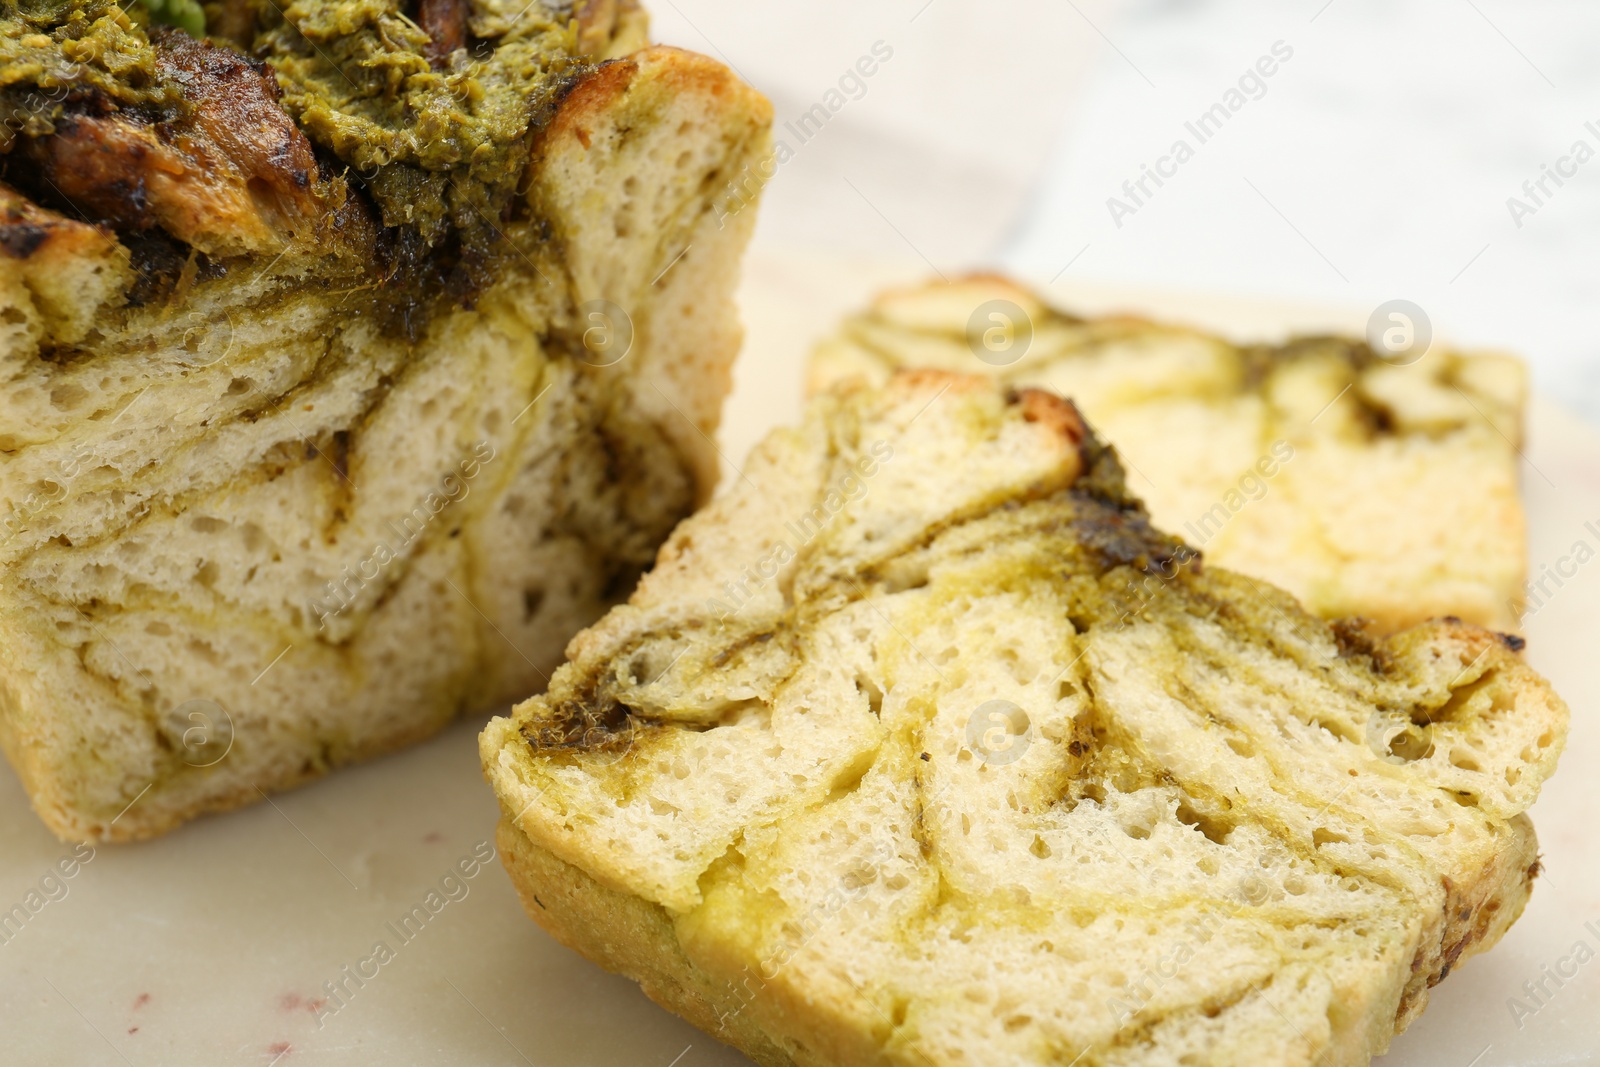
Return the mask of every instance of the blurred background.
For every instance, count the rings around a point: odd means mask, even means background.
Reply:
[[[1536,390],[1600,424],[1600,348],[1594,316],[1600,269],[1600,75],[1591,52],[1600,35],[1600,8],[1570,0],[1292,0],[873,0],[654,0],[656,39],[720,56],[774,100],[782,165],[768,192],[752,261],[846,254],[897,266],[903,278],[997,265],[1045,282],[1148,286],[1156,311],[1160,293],[1281,298],[1364,312],[1389,299],[1410,299],[1428,312],[1436,335],[1460,346],[1509,348],[1531,361]],[[811,316],[820,331],[832,314]]]

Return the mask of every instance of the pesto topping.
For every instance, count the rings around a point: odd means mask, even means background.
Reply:
[[[158,73],[156,56],[145,30],[149,14],[139,5],[126,10],[107,0],[0,0],[0,152],[9,152],[17,136],[40,137],[51,135],[68,102],[92,97],[120,108],[166,110],[182,107],[182,99],[177,87],[163,82]]]
[[[442,258],[444,270],[461,276],[455,288],[468,293],[487,281],[487,266],[503,252],[500,231],[508,219],[529,159],[532,138],[586,66],[578,51],[578,26],[570,6],[542,0],[300,0],[287,4],[212,4],[215,38],[203,48],[245,47],[269,66],[282,96],[276,102],[318,151],[329,174],[367,192],[383,226],[394,230],[395,270],[415,275],[423,258]],[[12,152],[20,139],[37,142],[59,133],[68,118],[113,115],[144,125],[180,120],[194,111],[193,86],[162,59],[174,47],[152,20],[203,33],[195,0],[143,0],[125,9],[108,0],[0,0],[0,157]],[[33,192],[51,199],[53,194],[24,168],[6,167],[5,180],[39,184]],[[136,185],[137,174],[116,179]]]
[[[347,164],[370,191],[386,226],[413,228],[431,248],[456,230],[468,251],[491,246],[526,166],[531,130],[545,117],[578,72],[575,26],[556,19],[537,1],[518,16],[472,19],[474,30],[500,32],[495,40],[455,51],[430,63],[431,37],[403,12],[399,0],[298,0],[280,9],[268,8],[254,50],[274,67],[283,91],[282,105],[314,143]]]

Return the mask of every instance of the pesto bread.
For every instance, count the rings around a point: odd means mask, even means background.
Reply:
[[[396,2],[369,4],[342,24],[332,2],[208,7],[214,40],[200,41],[98,0],[12,5],[0,15],[30,32],[0,48],[33,48],[39,60],[0,72],[0,99],[10,115],[0,216],[0,738],[43,820],[63,838],[122,840],[152,836],[198,814],[237,806],[436,732],[459,713],[497,708],[542,688],[569,638],[628,592],[673,526],[709,495],[718,467],[711,442],[741,336],[732,296],[754,212],[724,212],[718,190],[767,151],[770,105],[713,60],[643,43],[641,14],[629,4],[423,6],[424,34]],[[311,55],[335,56],[358,88],[341,97]],[[223,41],[254,42],[254,59]],[[412,108],[412,126],[383,109]],[[426,129],[431,114],[457,133]]]
[[[813,400],[801,427],[776,431],[749,457],[739,481],[676,531],[631,599],[575,639],[548,692],[491,721],[481,738],[482,763],[502,806],[500,850],[529,914],[563,943],[636,980],[652,998],[768,1067],[1007,1065],[1362,1065],[1423,1010],[1430,988],[1466,957],[1491,947],[1522,911],[1539,865],[1528,809],[1565,743],[1566,706],[1516,654],[1521,642],[1457,621],[1434,621],[1381,640],[1318,620],[1278,588],[1202,562],[1192,547],[1158,530],[1126,490],[1116,457],[1056,395],[975,378],[923,371]]]
[[[1378,357],[1364,341],[1334,336],[1300,337],[1281,344],[1240,345],[1194,329],[1127,316],[1082,318],[1051,307],[1035,294],[1004,278],[983,276],[886,292],[815,348],[809,371],[812,391],[849,379],[880,385],[898,367],[988,373],[1010,386],[1042,386],[1071,397],[1125,459],[1132,484],[1160,526],[1203,548],[1212,561],[1279,584],[1324,618],[1364,616],[1387,632],[1446,614],[1502,630],[1516,630],[1526,588],[1526,529],[1519,493],[1519,460],[1527,385],[1524,364],[1509,355],[1457,353],[1440,346],[1393,361]]]

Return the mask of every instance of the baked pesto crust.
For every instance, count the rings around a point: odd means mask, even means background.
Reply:
[[[493,281],[499,260],[517,254],[504,231],[528,210],[523,196],[533,145],[569,89],[618,44],[638,45],[640,15],[613,0],[566,4],[452,0],[301,0],[287,5],[241,0],[207,6],[207,37],[152,20],[150,8],[101,0],[5,0],[0,5],[0,178],[44,205],[118,230],[159,283],[166,261],[195,252],[203,270],[238,257],[302,254],[355,260],[374,286],[364,301],[425,305],[441,287],[453,303],[467,302]],[[188,21],[158,7],[162,21]],[[172,289],[152,284],[146,298]]]

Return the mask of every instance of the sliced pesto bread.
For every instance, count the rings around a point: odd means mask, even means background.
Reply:
[[[1218,567],[1156,526],[1127,488],[1115,453],[1055,394],[927,370],[814,397],[802,426],[776,431],[754,451],[727,492],[677,529],[632,598],[575,639],[548,692],[493,720],[480,739],[484,769],[501,803],[500,849],[528,913],[557,938],[766,1067],[1236,1064],[1363,1065],[1424,1009],[1429,989],[1467,957],[1490,948],[1522,911],[1539,866],[1528,810],[1565,744],[1566,706],[1519,656],[1520,641],[1459,621],[1432,621],[1383,639],[1318,619],[1276,586]]]
[[[713,434],[741,336],[732,296],[755,211],[728,212],[724,187],[761,170],[771,107],[720,64],[676,49],[645,47],[635,4],[370,4],[342,23],[331,0],[285,5],[209,5],[214,41],[147,24],[139,6],[75,0],[7,9],[37,61],[0,77],[0,105],[31,114],[0,143],[0,446],[0,739],[46,823],[65,838],[139,839],[430,735],[463,711],[489,711],[541,689],[568,639],[628,592],[673,526],[709,494],[718,469]],[[388,84],[419,109],[409,117],[382,109],[383,94],[346,97],[331,55],[362,83]],[[455,144],[424,120],[446,111]],[[253,43],[261,63],[223,43]]]
[[[1363,340],[1336,336],[1299,337],[1280,344],[1237,344],[1202,331],[1130,316],[1084,318],[1053,308],[1037,295],[1002,277],[978,277],[886,292],[815,348],[809,371],[813,391],[847,379],[879,385],[899,367],[989,374],[1009,386],[1040,386],[1071,397],[1124,458],[1131,483],[1160,525],[1204,549],[1211,561],[1274,582],[1326,618],[1364,616],[1386,632],[1447,614],[1503,630],[1515,630],[1524,597],[1527,534],[1519,492],[1519,462],[1527,384],[1524,365],[1512,356],[1459,353],[1411,334],[1412,346],[1378,353]]]

